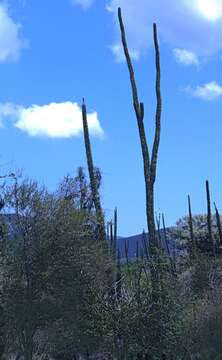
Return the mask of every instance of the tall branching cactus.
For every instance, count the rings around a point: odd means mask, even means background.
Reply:
[[[210,190],[209,186],[209,182],[207,179],[206,183],[206,187],[207,203],[207,219],[208,233],[209,241],[210,245],[212,248],[213,255],[215,255],[215,249],[213,237],[212,228],[212,220],[211,205]]]
[[[144,124],[144,104],[139,101],[138,91],[137,88],[134,71],[127,43],[124,25],[122,18],[121,10],[119,7],[118,11],[118,15],[121,33],[122,42],[129,72],[132,91],[133,103],[137,121],[143,158],[144,174],[146,194],[146,209],[147,223],[149,234],[150,245],[151,249],[155,248],[157,244],[155,225],[154,196],[154,186],[156,178],[156,172],[159,146],[161,129],[161,116],[162,104],[160,82],[161,78],[160,59],[159,45],[158,44],[157,28],[156,24],[153,24],[153,34],[156,58],[156,96],[157,100],[155,126],[155,135],[153,143],[151,158],[150,157],[146,136]]]
[[[84,138],[86,153],[88,169],[90,179],[90,183],[92,194],[93,201],[95,208],[97,221],[98,235],[99,240],[103,240],[106,238],[105,229],[104,216],[100,200],[100,198],[95,175],[93,160],[90,141],[90,140],[87,117],[87,112],[85,103],[83,98],[82,111],[83,128],[84,134]]]

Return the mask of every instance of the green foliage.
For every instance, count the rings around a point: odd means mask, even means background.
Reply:
[[[13,213],[10,218],[1,216],[5,230],[2,239],[1,258],[1,300],[6,324],[5,329],[7,336],[7,351],[14,351],[24,356],[25,360],[31,360],[39,347],[38,338],[45,331],[48,339],[45,345],[50,343],[51,351],[54,352],[66,349],[75,340],[73,351],[82,352],[88,347],[92,350],[97,348],[100,341],[102,332],[99,325],[100,319],[100,296],[106,288],[107,276],[105,270],[109,265],[106,247],[96,242],[95,235],[95,217],[91,209],[81,209],[74,203],[72,198],[63,196],[60,191],[50,195],[44,188],[40,189],[36,183],[28,180],[21,181],[17,180],[15,184],[7,188],[5,192],[6,207]],[[76,193],[76,198],[82,194]]]
[[[198,215],[194,215],[192,219],[193,223],[193,234],[194,238],[197,248],[200,252],[208,255],[212,253],[212,244],[210,243],[208,231],[207,220],[207,215],[203,214]],[[178,244],[189,250],[191,240],[190,235],[189,221],[189,217],[185,216],[177,221],[176,225],[171,231],[171,236],[174,237]],[[219,251],[220,242],[218,229],[216,216],[212,214],[212,234],[213,240]]]

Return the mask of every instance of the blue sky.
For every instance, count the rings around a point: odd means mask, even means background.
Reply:
[[[150,146],[152,142],[155,107],[155,81],[154,52],[152,44],[152,22],[157,21],[161,51],[163,107],[162,132],[156,189],[156,211],[165,213],[167,225],[171,225],[187,212],[187,194],[191,195],[195,214],[206,210],[204,180],[209,179],[212,190],[212,198],[222,212],[222,138],[222,0],[169,0],[166,5],[166,0],[140,0],[140,7],[137,0],[47,0],[43,1],[25,0],[8,0],[0,2],[0,134],[1,142],[0,161],[2,173],[21,168],[25,174],[43,183],[51,190],[55,189],[58,183],[67,172],[74,174],[79,165],[86,167],[84,147],[82,135],[80,105],[83,96],[87,103],[95,164],[101,168],[103,176],[102,199],[107,218],[111,217],[114,206],[119,208],[119,235],[130,235],[141,232],[146,227],[143,170],[141,154],[126,65],[123,59],[116,17],[117,6],[122,7],[132,56],[134,60],[140,98],[145,104],[145,123]]]

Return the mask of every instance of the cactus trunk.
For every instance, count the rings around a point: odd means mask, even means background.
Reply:
[[[88,125],[87,116],[86,106],[83,99],[82,110],[82,115],[83,125],[84,137],[86,153],[88,169],[90,179],[90,183],[92,194],[93,201],[96,213],[97,222],[98,238],[100,240],[104,240],[106,239],[105,228],[104,217],[97,185],[94,169],[93,159],[92,154],[90,140]]]

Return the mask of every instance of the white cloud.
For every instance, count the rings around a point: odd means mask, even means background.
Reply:
[[[188,87],[185,90],[194,96],[206,101],[212,101],[222,97],[222,86],[220,86],[217,82],[213,81],[201,86],[197,86],[196,88]]]
[[[8,10],[5,4],[4,3],[0,3],[0,62],[4,62],[8,60],[13,60],[13,61],[17,60],[23,47],[25,46],[25,41],[21,38],[20,33],[20,28],[21,28],[20,24],[14,22],[12,18],[9,15]]]
[[[9,103],[4,104],[0,104],[0,119],[1,123],[7,118],[14,120],[14,126],[32,136],[44,136],[54,138],[67,138],[80,135],[82,132],[82,116],[81,107],[79,107],[77,103],[67,102],[62,103],[52,103],[40,106],[38,105],[33,105],[27,108]],[[90,134],[97,136],[102,137],[104,133],[102,129],[96,112],[88,113],[88,122]]]
[[[185,49],[175,48],[173,51],[175,57],[178,62],[183,64],[187,66],[191,65],[195,65],[198,66],[199,64],[199,60],[197,55],[193,52],[189,51]]]
[[[71,4],[75,5],[79,5],[83,7],[83,9],[87,9],[90,8],[93,3],[93,0],[70,0],[71,2]]]
[[[0,103],[0,126],[3,126],[3,121],[4,123],[5,118],[12,117],[16,117],[18,113],[19,108],[13,104],[9,103]]]
[[[116,44],[109,46],[109,47],[115,56],[117,62],[122,62],[125,58],[124,52],[121,44],[116,43]],[[131,58],[135,60],[138,60],[140,56],[139,52],[131,49],[130,52]]]
[[[161,41],[169,44],[174,48],[184,49],[199,56],[208,56],[216,53],[222,49],[222,0],[157,0],[153,1],[147,0],[140,0],[139,5],[137,0],[108,0],[107,10],[113,14],[116,26],[116,39],[113,44],[120,44],[120,37],[117,16],[117,7],[121,7],[126,30],[129,47],[135,51],[140,55],[143,54],[152,43],[152,23],[156,22],[158,26],[159,37]]]

